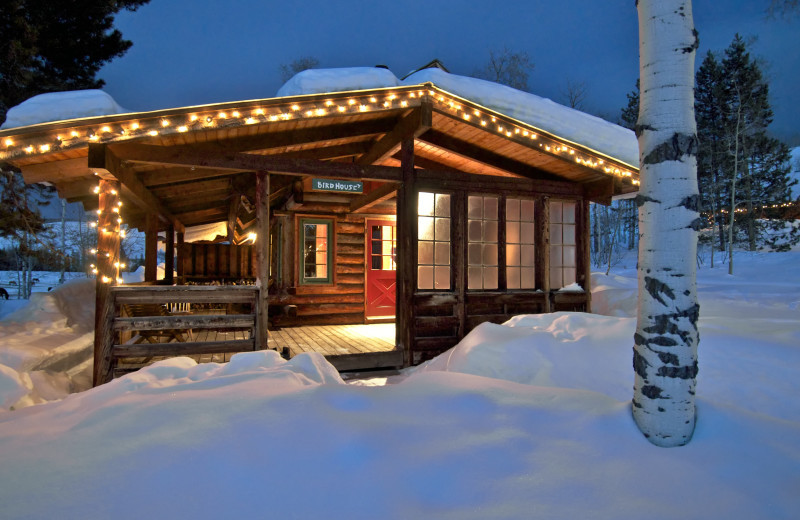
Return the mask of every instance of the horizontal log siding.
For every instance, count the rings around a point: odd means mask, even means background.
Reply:
[[[183,273],[185,280],[192,281],[250,279],[255,279],[255,256],[256,250],[254,245],[205,244],[199,243],[184,243],[179,246],[181,250],[179,255],[183,263]]]
[[[287,286],[284,294],[272,296],[270,302],[272,315],[269,320],[273,326],[348,324],[364,323],[365,251],[365,227],[364,217],[359,215],[314,215],[315,218],[335,219],[334,273],[333,284],[323,285],[308,284]],[[296,306],[296,313],[288,313],[284,311],[289,306]],[[291,244],[291,251],[296,251],[296,244]],[[296,254],[293,261],[297,261]]]

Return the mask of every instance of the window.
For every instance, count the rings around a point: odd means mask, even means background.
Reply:
[[[332,236],[332,221],[321,219],[300,219],[300,283],[330,283],[332,279],[332,253],[330,240]]]
[[[494,196],[477,196],[469,195],[468,200],[468,274],[467,288],[472,289],[498,289],[498,198]]]
[[[506,276],[508,289],[535,289],[535,251],[534,200],[507,198],[506,203]]]
[[[420,192],[418,202],[418,289],[450,289],[450,252],[451,248],[450,237],[451,196],[447,194],[424,192]]]
[[[395,256],[396,246],[396,227],[393,225],[380,225],[376,224],[371,226],[371,269],[376,270],[392,271],[396,270],[396,260]]]
[[[566,202],[554,201],[549,203],[550,217],[550,288],[556,290],[576,282],[576,237],[575,233],[576,213],[576,202]]]

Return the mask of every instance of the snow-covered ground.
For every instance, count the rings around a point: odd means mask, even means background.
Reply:
[[[391,378],[345,382],[322,357],[303,354],[287,362],[271,351],[236,355],[229,364],[196,364],[185,357],[163,362],[103,386],[51,402],[0,413],[0,516],[7,518],[415,518],[712,519],[797,518],[800,505],[800,401],[795,397],[800,366],[800,250],[787,253],[739,253],[734,277],[726,274],[726,266],[700,269],[698,279],[701,308],[697,431],[688,447],[668,449],[654,447],[640,435],[630,415],[633,374],[631,364],[636,285],[632,261],[606,275],[593,274],[595,314],[563,313],[517,317],[504,325],[482,324],[451,350],[427,364]],[[0,321],[0,374],[0,378],[31,374],[21,360],[25,350],[53,350],[58,341],[80,342],[90,297],[78,280],[40,297],[38,307],[25,311],[28,321]],[[15,397],[2,393],[6,410]]]

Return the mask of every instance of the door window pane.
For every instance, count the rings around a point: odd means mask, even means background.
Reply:
[[[371,229],[370,233],[371,239],[371,268],[374,270],[396,270],[396,259],[395,255],[396,247],[396,234],[394,226],[386,225],[371,224]]]

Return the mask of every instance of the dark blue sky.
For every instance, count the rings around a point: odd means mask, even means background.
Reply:
[[[384,63],[399,77],[437,57],[454,73],[468,75],[487,62],[490,48],[527,52],[536,66],[528,82],[531,92],[561,102],[568,81],[587,83],[586,110],[615,120],[638,76],[638,35],[634,0],[572,0],[564,2],[542,2],[531,0],[478,1],[430,0],[319,1],[281,2],[266,0],[153,0],[133,14],[125,12],[117,16],[117,26],[134,44],[127,54],[103,68],[99,75],[108,82],[105,88],[122,106],[136,111],[216,102],[273,97],[281,84],[279,66],[304,56],[315,56],[323,67],[368,66]],[[795,146],[800,143],[800,15],[791,21],[766,19],[764,12],[768,0],[695,0],[694,5],[695,24],[700,34],[698,65],[707,51],[727,48],[737,31],[745,37],[757,37],[750,50],[765,61],[775,115],[772,131]]]

